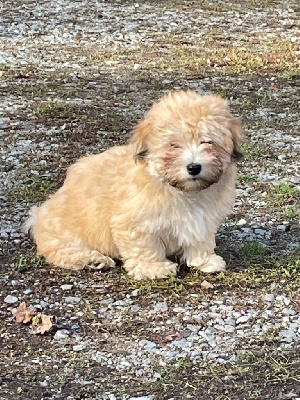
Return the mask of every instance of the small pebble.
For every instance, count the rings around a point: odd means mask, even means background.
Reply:
[[[275,298],[274,294],[266,294],[264,297],[265,301],[272,302],[276,299]]]
[[[99,304],[105,305],[114,303],[115,300],[112,298],[109,298],[101,300],[100,299]]]
[[[131,296],[136,297],[141,295],[141,290],[140,289],[136,289],[131,292]]]
[[[79,297],[78,297],[69,296],[65,297],[65,302],[68,303],[77,303],[81,301],[81,298]]]
[[[84,343],[80,343],[82,344],[74,345],[73,347],[73,351],[77,352],[80,351],[84,350],[86,348],[86,344]]]
[[[137,312],[142,308],[138,305],[132,305],[130,308],[130,310],[134,312]]]
[[[251,319],[251,315],[244,315],[240,317],[236,320],[236,324],[242,324],[247,322]]]
[[[276,228],[277,230],[282,231],[286,231],[287,227],[286,225],[277,225]]]
[[[18,302],[18,297],[12,295],[8,295],[4,298],[4,302],[10,304],[12,304]]]
[[[141,339],[139,343],[141,347],[143,347],[148,350],[152,349],[156,347],[156,343],[153,342],[145,339]]]
[[[53,338],[53,340],[58,341],[65,340],[69,338],[69,336],[70,332],[66,329],[60,329],[62,330],[58,330],[55,334]]]
[[[168,310],[168,306],[167,303],[163,302],[161,302],[157,303],[154,307],[154,309],[150,312],[153,313],[166,312]]]
[[[235,327],[231,325],[225,325],[224,329],[226,333],[227,332],[228,333],[233,332],[235,331]]]
[[[71,284],[64,284],[60,286],[63,291],[67,291],[72,289],[73,287],[73,285]]]

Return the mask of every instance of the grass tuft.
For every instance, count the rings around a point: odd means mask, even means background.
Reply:
[[[277,185],[271,185],[269,191],[267,200],[270,205],[277,206],[284,206],[289,207],[285,209],[288,214],[289,210],[293,215],[296,208],[296,204],[299,203],[300,197],[300,191],[298,187],[293,186],[289,183],[284,182]]]
[[[56,184],[50,181],[44,177],[37,177],[28,181],[22,185],[18,188],[14,189],[13,194],[17,197],[19,201],[23,201],[27,204],[35,204],[40,203],[46,199],[48,195],[52,193],[56,188]]]

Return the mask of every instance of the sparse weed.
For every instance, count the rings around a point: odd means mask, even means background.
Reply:
[[[44,257],[38,254],[31,254],[31,252],[21,256],[18,261],[14,264],[14,269],[19,272],[23,272],[33,267],[41,267],[45,262],[45,261]]]
[[[277,340],[278,338],[278,336],[279,328],[273,327],[271,328],[265,333],[265,337],[268,342],[273,342]]]
[[[50,91],[51,90],[49,86],[40,84],[41,85],[31,84],[26,84],[28,85],[19,86],[16,90],[17,94],[22,96],[33,99],[34,98],[47,96]]]
[[[174,365],[176,369],[186,369],[188,366],[188,361],[186,359],[182,358],[177,358],[176,360],[176,364]]]
[[[258,97],[256,100],[257,107],[258,106],[264,106],[274,100],[274,96],[271,92],[267,91],[263,93],[262,96]]]
[[[236,359],[238,364],[249,364],[253,362],[255,357],[254,356],[253,352],[249,350],[238,350],[236,354]]]
[[[233,252],[228,262],[228,270],[230,273],[210,275],[208,281],[216,287],[226,287],[228,288],[237,287],[241,288],[246,287],[265,288],[274,283],[279,283],[292,293],[298,290],[300,283],[300,263],[299,250],[289,254],[278,254],[274,253],[268,248],[263,246],[257,241],[251,241],[242,243],[241,247]]]

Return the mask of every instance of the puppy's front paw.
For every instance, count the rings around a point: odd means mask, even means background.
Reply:
[[[225,271],[226,267],[226,264],[222,257],[215,254],[212,254],[209,258],[209,259],[206,263],[199,266],[198,267],[202,272],[209,273],[224,271]]]
[[[128,275],[132,276],[136,280],[148,279],[165,278],[171,275],[176,275],[177,269],[177,264],[173,263],[169,261],[159,262],[152,262],[136,260],[126,260],[124,264],[125,270],[128,271]]]
[[[203,255],[192,259],[191,261],[187,260],[186,259],[186,263],[189,267],[193,267],[200,268],[206,264],[209,260],[210,256],[209,256],[206,251]]]

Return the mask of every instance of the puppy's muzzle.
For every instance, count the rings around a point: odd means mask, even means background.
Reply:
[[[187,165],[187,169],[188,173],[192,176],[195,176],[199,174],[200,173],[202,168],[200,164],[196,163],[191,163]]]

